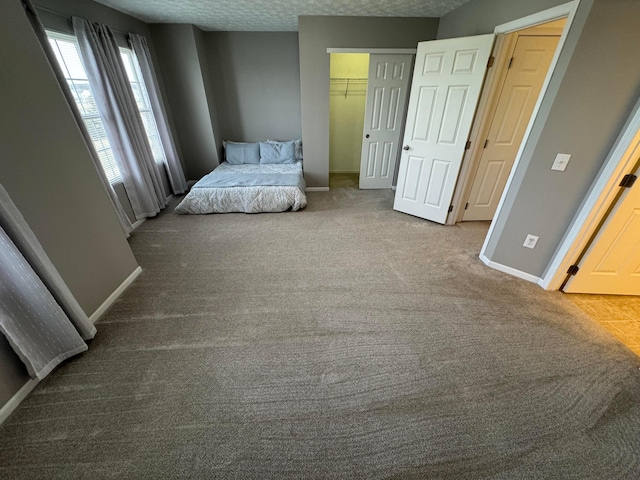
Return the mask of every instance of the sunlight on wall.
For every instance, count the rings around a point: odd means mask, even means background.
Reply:
[[[329,171],[334,173],[341,172],[359,172],[363,132],[368,70],[369,66],[369,54],[330,54],[330,141],[329,154],[330,160]]]

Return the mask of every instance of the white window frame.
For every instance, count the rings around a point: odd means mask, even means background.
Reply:
[[[97,138],[95,124],[104,132],[104,125],[99,112],[87,113],[87,109],[80,100],[81,95],[77,88],[77,83],[83,82],[87,84],[92,97],[87,102],[95,104],[90,83],[82,65],[84,78],[74,78],[59,47],[58,41],[74,44],[81,66],[82,64],[77,38],[73,35],[46,30],[47,37],[52,45],[60,66],[76,101],[76,104],[91,138],[95,149],[101,161],[102,166],[109,181],[113,185],[123,183],[122,177],[106,134]],[[155,162],[159,165],[166,165],[166,158],[147,91],[136,55],[132,49],[119,47],[120,52],[136,101],[143,123]]]

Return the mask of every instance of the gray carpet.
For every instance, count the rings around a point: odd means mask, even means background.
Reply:
[[[309,194],[309,207],[297,213],[246,215],[177,216],[168,211],[142,225],[131,237],[131,245],[145,272],[98,323],[98,334],[88,352],[65,363],[41,384],[0,429],[0,478],[226,478],[233,479],[306,478],[601,479],[640,478],[640,360],[557,292],[551,292],[485,267],[477,257],[488,226],[484,222],[445,227],[392,211],[392,192],[337,191]]]

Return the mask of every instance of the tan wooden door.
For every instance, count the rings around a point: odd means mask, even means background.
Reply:
[[[580,262],[578,273],[570,278],[563,290],[568,293],[614,294],[633,295],[640,295],[640,180],[631,188],[626,190],[608,217],[605,223]]]
[[[558,43],[560,36],[519,36],[514,51],[510,67],[507,73],[485,144],[463,216],[461,221],[482,220],[492,220],[494,215],[536,103]]]

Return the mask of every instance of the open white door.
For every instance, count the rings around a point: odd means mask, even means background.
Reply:
[[[445,223],[454,191],[492,47],[494,34],[424,42],[419,43],[411,90],[394,207],[396,210],[440,223]]]
[[[368,82],[359,183],[360,189],[390,189],[393,181],[401,136],[413,55],[387,54],[370,54]]]
[[[578,272],[570,278],[563,290],[567,293],[613,294],[630,295],[640,295],[640,181],[632,187],[625,191],[580,262]]]

